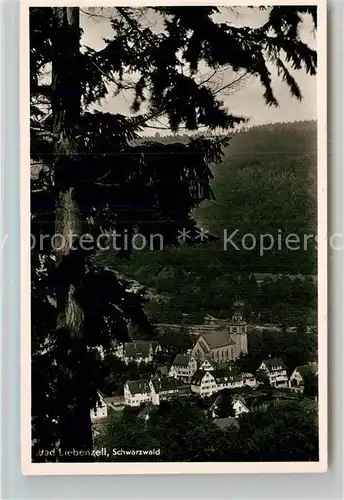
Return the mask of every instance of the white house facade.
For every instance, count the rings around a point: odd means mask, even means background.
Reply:
[[[246,413],[249,413],[249,410],[247,406],[246,407],[246,402],[244,398],[240,395],[235,394],[232,399],[233,407],[235,413],[235,417],[237,418],[242,415]]]
[[[296,367],[290,377],[289,382],[289,387],[296,392],[301,392],[302,394],[304,390],[305,380],[310,374],[317,376],[318,374],[318,367],[317,363],[312,363],[308,365],[300,366]]]
[[[278,358],[268,359],[263,361],[259,367],[257,371],[264,374],[268,377],[270,385],[275,388],[282,387],[288,387],[288,379],[287,370],[285,365],[282,359]]]
[[[146,403],[151,403],[154,405],[158,406],[161,400],[169,399],[174,396],[178,395],[180,386],[176,379],[169,377],[154,377],[149,380],[144,380],[128,381],[124,386],[124,405],[129,406],[136,407]]]
[[[211,395],[224,389],[237,389],[242,388],[248,385],[254,388],[258,385],[255,377],[251,374],[243,374],[235,369],[209,369],[203,370],[199,369],[194,375],[191,382],[191,390],[202,397],[206,397]]]
[[[177,354],[169,371],[169,376],[182,381],[186,383],[190,383],[193,376],[197,369],[197,363],[194,357],[191,356],[191,354]]]
[[[143,403],[150,402],[151,400],[151,390],[149,385],[149,381],[145,380],[138,380],[136,381],[128,381],[124,386],[124,404],[127,406],[139,406]]]
[[[153,361],[154,357],[161,349],[161,347],[157,341],[141,340],[137,340],[115,346],[115,354],[118,358],[122,360],[127,364],[133,362],[137,364],[147,364]]]
[[[194,375],[191,382],[191,390],[197,394],[201,397],[207,397],[218,391],[216,381],[211,371],[204,371],[198,370]]]
[[[90,414],[91,420],[92,423],[96,422],[105,418],[108,416],[108,407],[106,403],[102,394],[98,393],[98,401],[95,407],[91,410]]]

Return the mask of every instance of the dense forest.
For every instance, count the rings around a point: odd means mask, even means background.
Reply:
[[[259,242],[259,233],[271,233],[277,242],[277,235],[294,233],[300,236],[301,243],[304,234],[316,234],[316,122],[297,122],[264,125],[245,129],[233,134],[222,163],[212,167],[213,179],[211,185],[216,200],[203,202],[194,214],[199,228],[203,226],[218,240],[207,239],[194,245],[186,244],[166,248],[162,251],[153,252],[148,249],[134,252],[132,257],[119,262],[115,258],[115,252],[103,253],[102,258],[109,267],[116,265],[116,270],[156,292],[146,309],[152,322],[202,323],[206,313],[225,319],[231,314],[231,305],[238,292],[247,300],[248,316],[268,322],[293,325],[314,323],[316,307],[316,288],[314,278],[316,271],[316,258],[315,239],[308,240],[308,245],[297,250],[276,246],[260,256],[259,249],[238,251],[230,246],[225,250],[221,233],[226,228],[229,234],[235,229],[239,229],[238,236],[248,233],[256,235]],[[173,136],[161,136],[157,135],[156,140],[166,143],[177,139]],[[262,283],[257,284],[256,273],[269,273]],[[188,140],[187,136],[177,136],[178,141]]]
[[[109,423],[96,441],[99,447],[105,446],[109,455],[106,461],[147,461],[147,456],[120,455],[117,450],[160,450],[158,455],[149,456],[149,461],[231,461],[235,462],[246,461],[258,462],[257,461],[275,462],[292,460],[303,461],[318,461],[318,445],[317,412],[311,402],[292,401],[280,406],[271,406],[268,411],[259,411],[242,415],[238,420],[240,428],[230,427],[224,430],[219,429],[207,416],[202,401],[191,396],[190,400],[164,402],[152,411],[147,422],[142,418],[138,418],[139,409],[126,409],[123,413],[115,412],[111,415]]]

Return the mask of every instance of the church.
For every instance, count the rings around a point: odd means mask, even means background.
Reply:
[[[244,309],[244,303],[238,300],[234,304],[234,312],[230,323],[210,317],[207,318],[207,324],[200,327],[200,334],[192,350],[191,354],[198,362],[206,359],[210,359],[216,362],[226,362],[233,361],[239,357],[241,353],[246,354],[248,350],[247,343],[247,338],[248,326],[243,317]]]

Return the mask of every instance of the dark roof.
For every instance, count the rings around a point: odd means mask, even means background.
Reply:
[[[226,329],[222,329],[220,330],[215,330],[209,333],[207,333],[201,334],[200,339],[204,339],[205,341],[211,349],[228,346],[234,345],[234,342],[230,339],[228,330]]]
[[[173,362],[173,365],[178,366],[188,366],[191,356],[190,354],[177,354]]]
[[[272,358],[263,361],[266,366],[267,366],[268,370],[274,369],[275,368],[279,366],[282,366],[282,368],[285,368],[285,365],[282,359],[280,358]]]
[[[151,349],[155,351],[159,344],[157,341],[143,340],[135,340],[132,342],[126,343],[125,346],[124,356],[129,358],[144,357],[142,358],[148,357]]]
[[[236,419],[232,417],[228,417],[226,418],[221,418],[215,419],[214,418],[213,423],[222,430],[224,430],[230,427],[234,427],[239,428],[240,426]]]
[[[124,396],[122,395],[118,396],[116,396],[106,397],[104,398],[104,402],[108,405],[118,405],[122,403],[124,403]]]
[[[132,381],[128,381],[127,383],[131,394],[145,393],[149,393],[150,392],[149,381],[147,380],[142,379],[140,380]]]
[[[158,365],[158,370],[162,375],[167,376],[169,372],[169,369],[167,365],[160,365],[159,367]]]
[[[192,385],[200,385],[201,382],[204,377],[207,373],[211,373],[213,376],[213,372],[209,372],[202,370],[197,370],[194,374],[192,378]]]
[[[211,372],[214,377],[215,378],[217,383],[221,383],[231,381],[231,382],[240,381],[242,380],[242,375],[240,372],[234,371],[227,369],[217,369]]]
[[[232,399],[233,401],[234,402],[238,400],[239,401],[245,406],[247,407],[247,405],[245,400],[243,396],[239,394],[234,394]]]
[[[317,362],[313,364],[305,365],[296,367],[296,368],[299,372],[303,378],[306,377],[311,374],[317,374],[318,368]]]
[[[152,413],[156,411],[156,407],[154,405],[150,404],[148,404],[138,413],[137,418],[144,418]]]
[[[160,377],[158,378],[153,378],[152,381],[153,386],[156,392],[158,392],[170,390],[177,390],[180,386],[180,382],[179,382],[175,379],[172,377]]]

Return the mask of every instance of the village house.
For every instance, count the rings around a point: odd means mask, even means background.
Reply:
[[[179,385],[177,380],[171,377],[156,377],[151,379],[149,383],[151,391],[151,399],[153,405],[159,405],[161,400],[165,400],[170,398],[179,394],[179,389],[180,385]]]
[[[208,318],[209,324],[201,327],[199,336],[192,350],[191,354],[198,362],[210,359],[216,362],[226,362],[233,361],[239,357],[241,353],[247,353],[247,338],[248,326],[243,317],[243,309],[244,303],[236,301],[234,305],[234,312],[232,317],[232,321],[228,324],[225,322],[217,320],[213,318]]]
[[[249,410],[245,400],[242,396],[238,394],[235,394],[231,397],[232,401],[232,406],[235,414],[235,418],[237,418],[241,415],[245,413],[249,413],[250,410]],[[221,392],[217,397],[214,402],[210,408],[210,413],[213,419],[218,417],[217,409],[218,410],[220,403],[221,405],[221,400],[224,396]],[[228,414],[226,418],[230,416]]]
[[[143,340],[134,340],[134,341],[122,344],[117,345],[115,348],[115,354],[118,358],[122,360],[127,364],[131,362],[138,364],[138,365],[142,363],[147,364],[152,362],[156,354],[161,351],[161,347],[157,341]]]
[[[309,363],[311,364],[296,367],[290,377],[289,382],[289,387],[294,391],[303,393],[306,378],[310,375],[318,375],[318,363]]]
[[[248,386],[252,388],[256,388],[258,385],[257,379],[256,378],[253,374],[249,373],[242,373],[243,384],[244,386]]]
[[[190,383],[193,376],[197,369],[197,363],[195,359],[189,354],[177,354],[169,371],[169,376],[182,381],[186,383]]]
[[[272,358],[263,361],[256,372],[261,373],[267,376],[271,386],[276,388],[281,387],[288,387],[288,379],[287,370],[285,365],[282,359],[278,358]]]
[[[104,401],[108,408],[114,411],[119,411],[123,410],[124,406],[124,396],[122,395],[118,396],[116,396],[104,397]]]
[[[146,422],[150,419],[151,415],[156,411],[156,406],[155,406],[152,404],[148,404],[138,413],[137,418],[145,421]]]
[[[91,411],[90,414],[92,424],[93,423],[103,419],[107,418],[108,414],[108,407],[105,400],[104,396],[99,392],[98,393],[98,400],[95,406]]]
[[[151,402],[151,389],[148,380],[138,380],[134,381],[129,381],[124,384],[124,404],[127,406],[140,406],[142,403]]]
[[[217,386],[217,390],[219,391],[226,388],[234,389],[237,388],[242,388],[244,385],[242,375],[239,370],[229,370],[219,369],[212,372],[215,379]]]
[[[193,375],[191,383],[191,391],[197,393],[201,397],[207,397],[218,391],[216,380],[211,371],[207,371],[197,370],[197,372]]]
[[[161,400],[165,400],[178,395],[180,389],[180,385],[176,379],[169,377],[154,377],[149,380],[144,380],[128,381],[124,386],[124,405],[134,407],[146,403],[150,403],[157,406],[159,405]]]
[[[206,363],[206,370],[199,369],[192,378],[191,383],[191,391],[192,391],[198,394],[202,397],[207,397],[224,389],[235,389],[242,388],[246,386],[257,387],[257,382],[255,378],[252,374],[244,374],[240,373],[240,370],[234,367],[233,368],[221,369],[212,367],[209,369]]]
[[[245,413],[249,413],[249,409],[248,408],[245,400],[241,395],[235,394],[232,400],[236,418]]]
[[[203,371],[212,371],[216,369],[216,363],[211,360],[212,359],[206,359],[200,364],[199,369]]]

